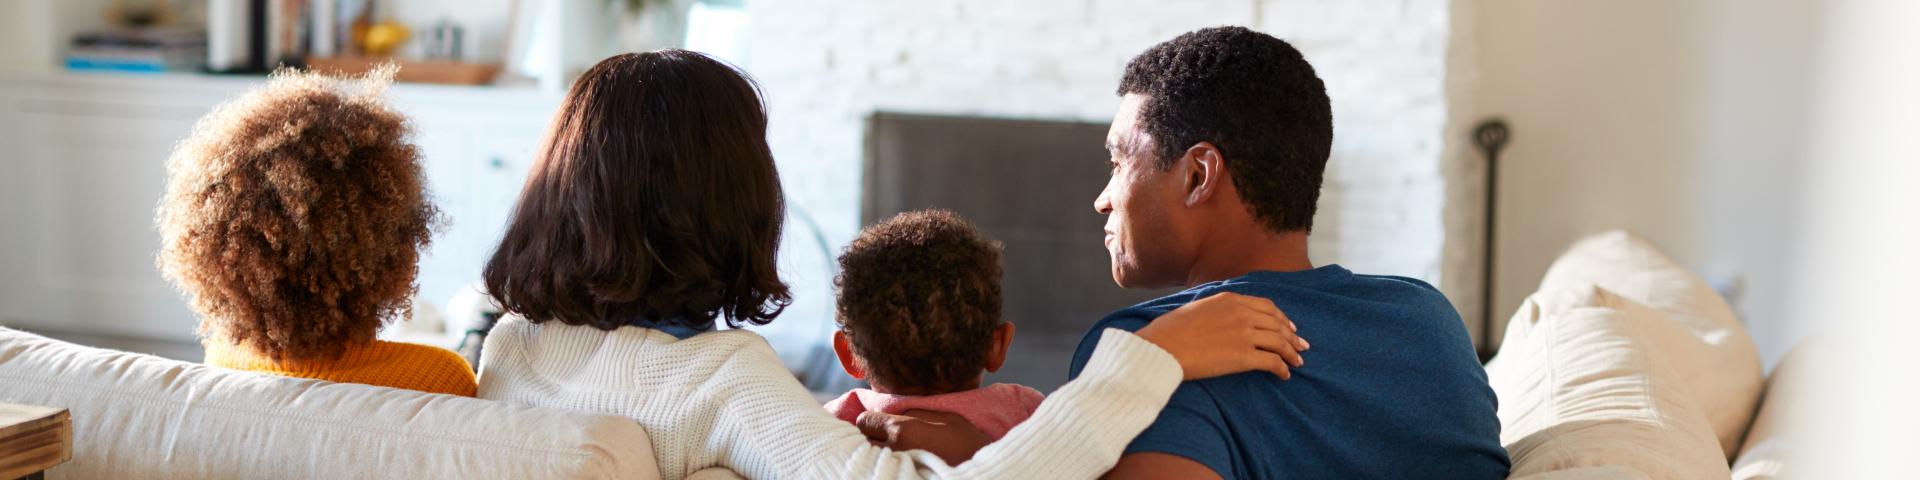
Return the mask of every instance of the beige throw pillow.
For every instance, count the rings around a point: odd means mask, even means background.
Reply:
[[[1498,356],[1487,365],[1489,380],[1499,399],[1503,442],[1513,460],[1512,477],[1583,478],[1632,472],[1647,478],[1728,478],[1729,470],[1705,413],[1687,389],[1682,375],[1655,345],[1666,320],[1660,313],[1590,284],[1537,293],[1526,301],[1509,323],[1507,338]]]
[[[1725,459],[1731,459],[1738,448],[1756,409],[1764,383],[1763,368],[1754,343],[1728,303],[1696,275],[1674,262],[1645,240],[1620,230],[1587,237],[1573,246],[1553,264],[1542,281],[1539,291],[1554,291],[1591,283],[1616,295],[1664,313],[1665,321],[1645,326],[1658,331],[1648,337],[1660,351],[1708,417]]]

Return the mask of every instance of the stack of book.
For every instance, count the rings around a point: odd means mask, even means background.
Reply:
[[[145,72],[157,72],[173,70],[200,70],[207,60],[207,36],[204,30],[192,28],[157,27],[84,33],[74,36],[65,59],[66,67],[71,70]]]

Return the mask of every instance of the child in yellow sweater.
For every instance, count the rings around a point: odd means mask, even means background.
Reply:
[[[157,262],[162,272],[182,290],[199,316],[208,365],[273,374],[472,396],[476,389],[475,375],[464,359],[446,349],[376,340],[376,334],[389,321],[408,314],[420,249],[426,246],[439,214],[427,197],[419,150],[408,142],[408,121],[380,100],[392,73],[389,69],[356,82],[294,72],[277,73],[265,86],[220,106],[202,120],[167,160],[168,182],[156,220],[164,243]]]

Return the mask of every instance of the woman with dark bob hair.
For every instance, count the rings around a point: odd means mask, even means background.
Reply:
[[[1130,439],[1152,422],[1183,378],[1201,378],[1253,370],[1285,370],[1279,351],[1292,343],[1291,326],[1269,302],[1234,296],[1218,296],[1170,313],[1137,333],[1108,330],[1082,375],[1053,393],[1030,419],[987,448],[959,453],[893,450],[870,442],[861,430],[828,414],[786,369],[764,339],[747,330],[714,328],[720,318],[733,327],[767,324],[790,302],[788,287],[778,278],[775,257],[784,216],[781,186],[765,136],[767,118],[757,86],[741,71],[702,54],[675,49],[615,56],[592,67],[573,85],[556,115],[503,238],[484,272],[487,290],[511,315],[496,326],[483,349],[479,396],[518,404],[610,413],[632,417],[650,433],[663,478],[678,479],[705,468],[724,467],[751,478],[891,478],[895,477],[1088,478],[1111,468]]]

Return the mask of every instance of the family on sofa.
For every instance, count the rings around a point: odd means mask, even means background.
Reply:
[[[1359,274],[1309,260],[1307,242],[1333,135],[1330,102],[1311,65],[1289,43],[1243,27],[1195,30],[1153,47],[1127,63],[1110,134],[1111,178],[1092,208],[1108,218],[1105,239],[1115,282],[1125,288],[1185,287],[1183,291],[1095,319],[1069,366],[1071,382],[1048,395],[1017,385],[983,385],[983,374],[1001,368],[1016,327],[1000,318],[1000,246],[957,215],[942,211],[909,212],[867,228],[841,255],[834,348],[848,374],[869,383],[823,407],[792,377],[763,339],[743,327],[774,322],[791,299],[776,267],[784,198],[766,134],[767,119],[757,86],[740,70],[699,53],[672,49],[614,56],[589,69],[573,85],[551,124],[498,247],[482,270],[487,292],[510,314],[488,337],[477,375],[453,352],[374,339],[384,322],[407,315],[418,258],[439,221],[404,116],[380,101],[381,75],[356,83],[290,72],[208,114],[168,161],[168,188],[158,214],[161,269],[202,317],[208,364],[239,370],[468,396],[520,405],[623,415],[647,430],[664,479],[721,466],[748,477],[1235,478],[1335,477],[1506,478],[1510,467],[1495,398],[1459,315],[1435,288],[1416,279]]]

